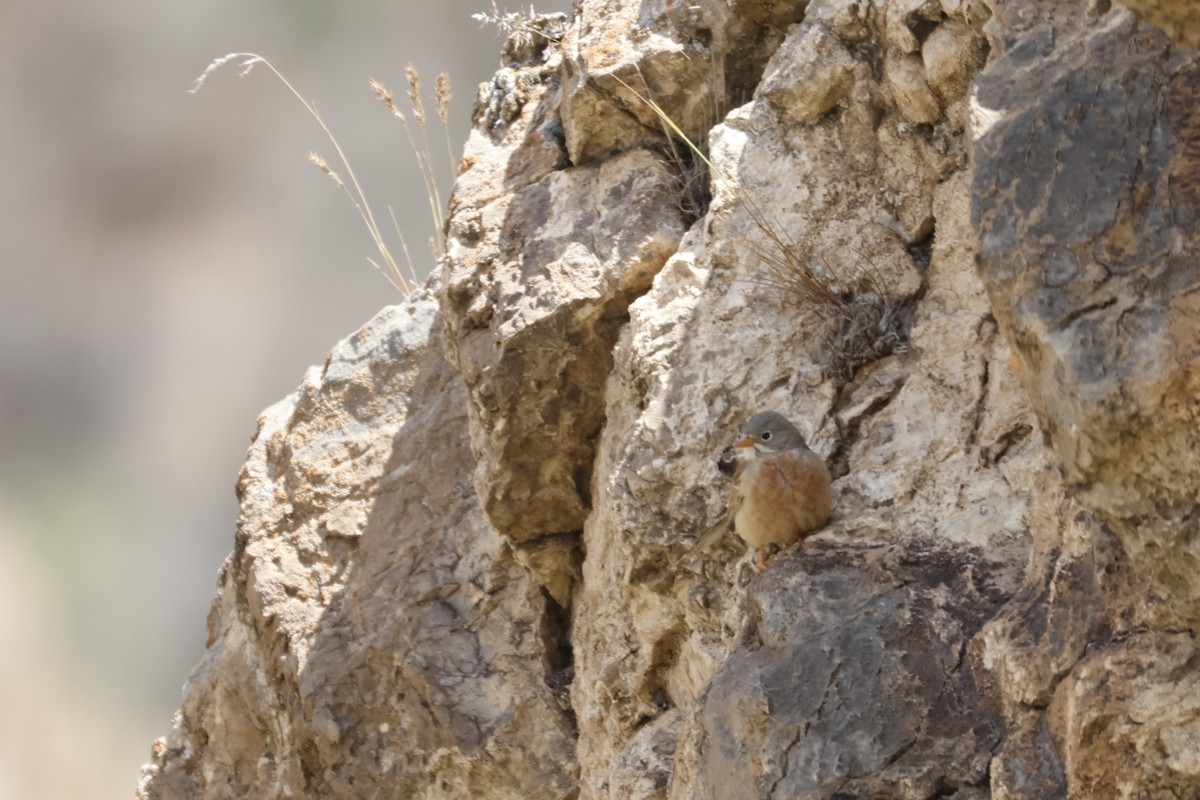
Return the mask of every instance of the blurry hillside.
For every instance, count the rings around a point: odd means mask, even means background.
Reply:
[[[97,4],[68,0],[54,4],[6,4],[0,11],[0,136],[7,162],[0,186],[0,642],[0,797],[129,796],[151,740],[165,732],[183,680],[198,658],[216,569],[232,545],[235,511],[233,484],[259,411],[294,388],[307,365],[320,362],[329,347],[398,296],[365,260],[376,254],[351,205],[305,158],[310,149],[335,160],[318,127],[265,69],[239,80],[232,68],[218,73],[198,96],[185,91],[212,58],[246,49],[267,56],[321,112],[349,156],[378,213],[395,206],[416,259],[430,267],[428,201],[400,127],[373,96],[366,81],[374,76],[402,97],[405,64],[415,63],[431,91],[435,73],[448,70],[454,86],[451,142],[463,142],[476,85],[492,74],[501,44],[494,29],[480,27],[469,15],[485,9],[482,0],[427,3],[238,2]],[[449,186],[449,158],[436,128],[433,155]]]

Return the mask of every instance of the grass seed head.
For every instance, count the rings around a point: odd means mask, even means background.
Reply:
[[[444,72],[437,74],[435,81],[435,96],[438,113],[441,122],[444,126],[448,126],[448,115],[449,103],[452,98],[451,86],[448,74]]]
[[[408,90],[409,99],[413,110],[414,115],[419,125],[425,126],[425,113],[422,101],[420,95],[420,82],[418,70],[410,63],[405,69],[405,74],[409,89]]]

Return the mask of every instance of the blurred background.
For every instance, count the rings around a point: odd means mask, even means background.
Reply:
[[[366,260],[377,254],[352,205],[305,157],[313,149],[342,171],[317,124],[262,65],[242,79],[232,66],[217,72],[196,96],[185,92],[209,62],[227,53],[246,50],[264,55],[315,105],[338,138],[379,216],[394,207],[420,270],[433,266],[425,241],[433,234],[426,194],[402,129],[368,88],[368,77],[385,83],[406,112],[404,66],[413,62],[431,94],[436,73],[448,71],[453,85],[450,138],[458,161],[478,83],[488,79],[499,62],[500,34],[470,18],[486,1],[212,0],[205,2],[61,0],[0,5],[0,133],[6,165],[0,184],[0,798],[130,797],[153,739],[166,733],[185,678],[201,655],[216,570],[232,545],[236,512],[233,486],[259,412],[295,388],[305,369],[399,294]],[[448,197],[450,157],[435,123],[430,144]],[[539,11],[568,10],[566,0],[538,4]]]

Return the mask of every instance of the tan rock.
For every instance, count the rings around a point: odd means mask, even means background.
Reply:
[[[562,144],[558,109],[562,98],[557,74],[562,59],[552,50],[547,64],[531,66],[503,66],[488,83],[481,84],[475,102],[477,121],[469,133],[460,164],[461,179],[457,182],[450,203],[452,216],[460,208],[479,208],[500,197],[520,189],[567,165],[568,159]]]
[[[631,800],[665,800],[672,777],[679,730],[683,724],[678,711],[671,711],[663,714],[640,730],[630,741],[614,761],[608,781],[608,792],[611,797],[627,798]]]
[[[1147,21],[1165,31],[1174,43],[1192,49],[1200,48],[1200,7],[1189,0],[1123,0],[1121,4],[1130,9]]]
[[[648,287],[651,279],[676,246],[683,229],[682,212],[671,201],[676,176],[660,156],[636,150],[597,165],[554,172],[543,179],[477,209],[461,207],[452,218],[443,305],[454,359],[470,392],[473,447],[479,458],[475,481],[489,519],[514,543],[581,530],[588,506],[587,496],[595,436],[603,423],[602,389],[609,369],[611,348],[630,301]]]
[[[941,113],[940,103],[926,82],[923,65],[918,57],[891,50],[887,55],[884,64],[885,78],[894,95],[897,108],[906,121],[916,124],[929,123],[937,120]]]
[[[941,18],[943,9],[942,4],[935,0],[895,0],[890,2],[882,9],[885,22],[883,32],[885,45],[905,53],[917,53],[920,49],[922,40]]]
[[[1197,55],[1171,49],[1165,37],[1123,10],[1046,3],[1023,8],[1018,16],[1002,4],[988,34],[997,47],[971,98],[981,122],[974,149],[976,220],[980,233],[980,270],[997,320],[1009,340],[1050,456],[1061,470],[1070,500],[1034,532],[1038,551],[1021,595],[977,640],[1015,735],[1005,745],[993,779],[1038,774],[1031,786],[1061,785],[1070,798],[1194,796],[1197,792],[1194,643],[1178,630],[1194,628],[1200,618],[1199,554],[1194,530],[1200,474],[1197,470],[1194,400],[1200,381],[1200,349],[1190,301],[1197,280],[1193,270],[1180,270],[1200,249],[1194,222],[1200,198],[1190,191],[1198,173],[1188,145],[1195,127]],[[1047,721],[1062,762],[1055,767],[1043,732]],[[1005,796],[1031,797],[1009,784]]]
[[[980,194],[981,265],[996,314],[1021,363],[1024,382],[1052,452],[1083,505],[1099,513],[1120,535],[1136,567],[1170,603],[1177,624],[1200,623],[1200,585],[1191,579],[1200,554],[1190,520],[1197,505],[1200,464],[1190,453],[1199,442],[1191,400],[1200,385],[1200,335],[1190,299],[1195,276],[1179,266],[1200,249],[1193,218],[1200,205],[1188,198],[1188,187],[1197,169],[1181,144],[1191,135],[1198,62],[1192,53],[1173,53],[1162,36],[1137,23],[1128,12],[1115,11],[1093,25],[1081,15],[1052,38],[1062,57],[1036,76],[1026,70],[1024,54],[996,64],[994,78],[979,85],[978,104],[997,110],[997,120],[976,144],[976,192]],[[1146,45],[1129,51],[1131,36]]]
[[[933,29],[921,46],[921,57],[929,85],[937,92],[944,102],[950,103],[965,95],[969,81],[983,64],[986,56],[985,39],[965,22],[957,19],[949,19]]]
[[[973,266],[974,237],[966,198],[969,175],[911,155],[924,152],[891,116],[882,127],[852,111],[796,129],[771,104],[757,101],[735,112],[711,136],[713,158],[722,174],[738,176],[740,190],[721,187],[705,227],[693,230],[644,295],[630,306],[630,322],[617,343],[594,481],[593,510],[585,525],[583,577],[573,605],[576,676],[571,698],[579,720],[582,798],[612,797],[613,760],[659,719],[679,740],[669,798],[760,796],[825,796],[851,778],[844,764],[861,764],[851,794],[914,797],[940,782],[964,786],[983,779],[998,722],[982,711],[938,716],[947,725],[935,734],[919,712],[855,665],[872,663],[846,643],[887,641],[880,652],[902,652],[922,665],[912,674],[883,669],[899,685],[951,692],[963,708],[978,708],[957,665],[960,649],[1018,585],[1028,550],[1026,495],[1045,463],[1031,439],[1033,420],[1009,371],[1010,353],[994,324]],[[737,424],[759,408],[777,408],[791,416],[818,452],[844,459],[833,524],[801,548],[785,553],[761,580],[737,560],[735,537],[694,566],[672,566],[674,558],[719,512],[726,490],[713,465]],[[913,354],[872,363],[845,387],[823,379],[818,366],[821,325],[793,295],[755,279],[761,263],[748,239],[761,235],[737,192],[747,192],[793,240],[818,243],[835,281],[865,253],[895,291],[925,291],[912,332]],[[904,203],[921,203],[935,233],[929,268],[919,270],[906,249],[872,166],[887,159],[925,176],[949,169],[948,179],[919,181]],[[892,638],[854,610],[895,601],[880,618],[927,618],[943,635]],[[906,558],[947,577],[971,574],[996,593],[980,597],[964,584],[906,585]],[[844,719],[915,732],[894,738],[835,727]],[[802,735],[824,693],[834,705],[822,734]],[[850,153],[838,145],[852,138],[864,146]],[[682,711],[683,729],[675,734],[674,710]]]
[[[1071,777],[1069,798],[1192,797],[1200,793],[1200,673],[1193,667],[1200,652],[1189,634],[1148,633],[1132,637],[1086,657],[1059,686],[1049,713],[1051,729],[1062,750],[1066,771]]]
[[[241,504],[237,548],[220,572],[205,656],[186,686],[183,706],[138,791],[142,798],[392,797],[569,797],[575,784],[572,723],[551,686],[557,658],[548,600],[486,521],[471,487],[465,389],[441,353],[441,322],[435,302],[426,294],[386,310],[334,350],[323,368],[310,370],[300,391],[264,412],[238,485]]]
[[[768,65],[763,83],[759,87],[759,94],[770,102],[789,124],[802,125],[817,119],[848,98],[858,76],[865,71],[865,65],[860,65],[839,38],[820,22],[805,23],[793,29],[784,45]]]
[[[744,98],[753,91],[766,61],[779,46],[789,25],[804,18],[804,4],[762,2],[754,0],[643,3],[636,0],[587,0],[580,5],[580,24],[570,31],[564,41],[562,124],[572,163],[582,165],[623,150],[644,146],[662,146],[665,127],[639,95],[655,100],[689,140],[702,143],[705,132],[718,121],[732,98]]]

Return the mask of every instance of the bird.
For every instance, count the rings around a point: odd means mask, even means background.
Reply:
[[[765,547],[770,544],[785,546],[826,525],[831,513],[831,477],[823,459],[811,450],[799,430],[781,414],[773,411],[763,411],[752,416],[740,430],[734,445],[737,461],[727,507],[721,519],[698,538],[689,551],[693,553],[703,551],[733,527],[745,542],[759,551],[758,574],[766,569]]]

